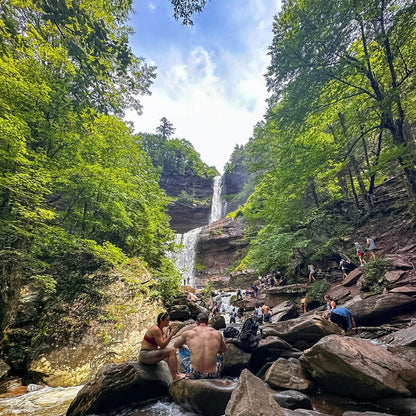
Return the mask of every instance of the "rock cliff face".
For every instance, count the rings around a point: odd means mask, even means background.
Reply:
[[[224,219],[203,227],[200,233],[196,253],[196,261],[197,269],[199,269],[198,286],[203,286],[209,278],[214,281],[220,281],[226,279],[228,269],[244,257],[247,252],[249,242],[244,237],[245,225],[242,217]]]
[[[162,175],[159,181],[160,187],[164,189],[167,194],[178,199],[168,205],[168,214],[171,218],[170,223],[171,228],[181,234],[185,233],[195,228],[208,224],[211,207],[211,199],[213,192],[213,182],[212,178],[204,178],[194,175]]]
[[[246,198],[238,195],[242,192],[244,186],[248,179],[248,175],[247,171],[245,167],[242,163],[239,163],[234,166],[232,170],[224,175],[224,185],[225,183],[224,195],[228,202],[227,205],[227,213],[231,212],[235,210],[246,201]]]

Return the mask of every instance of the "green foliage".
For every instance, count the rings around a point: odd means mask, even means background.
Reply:
[[[207,2],[206,0],[170,0],[174,8],[174,18],[178,20],[178,19],[182,19],[182,23],[185,25],[193,25],[193,20],[192,22],[191,16],[195,13],[200,13],[203,9]]]
[[[160,299],[164,304],[167,308],[172,303],[173,299],[181,293],[181,275],[176,269],[172,262],[166,258],[164,258],[161,265],[160,269],[154,272],[154,275],[156,279],[155,290],[152,294],[153,299]]]
[[[168,139],[162,135],[158,135],[145,133],[141,133],[139,139],[143,145],[143,148],[151,159],[154,166],[161,169],[162,174],[195,175],[202,177],[211,178],[219,174],[214,167],[209,167],[201,161],[200,156],[195,150],[190,142],[184,139]]]
[[[307,299],[308,303],[313,301],[317,301],[321,303],[323,303],[323,299],[326,292],[327,292],[331,285],[328,283],[326,279],[322,279],[324,280],[316,280],[308,290],[307,295]]]
[[[255,188],[243,208],[244,216],[249,225],[250,250],[246,258],[239,267],[253,267],[257,270],[266,269],[274,262],[288,266],[292,248],[296,243],[290,236],[303,229],[302,253],[315,258],[328,254],[334,241],[348,230],[348,220],[363,217],[363,212],[370,215],[373,209],[372,198],[374,187],[386,177],[393,175],[405,176],[410,196],[408,206],[413,207],[416,193],[416,150],[408,144],[413,141],[413,134],[408,127],[414,120],[416,52],[414,39],[415,33],[416,5],[412,2],[384,2],[377,0],[370,2],[346,0],[328,3],[322,0],[294,0],[283,3],[282,12],[275,17],[273,28],[274,38],[270,48],[271,62],[266,77],[271,96],[265,122],[256,124],[252,137],[244,150],[244,161],[250,174],[254,175]]]
[[[153,268],[158,269],[173,236],[165,210],[168,199],[158,185],[159,176],[129,127],[114,115],[122,115],[127,108],[140,109],[139,96],[148,92],[155,71],[132,53],[128,43],[130,31],[126,26],[131,3],[102,3],[60,0],[49,4],[38,2],[1,2],[0,28],[0,257],[3,265],[0,278],[0,329],[8,328],[14,321],[22,287],[30,282],[47,296],[65,297],[66,289],[72,295],[80,288],[88,288],[88,274],[99,268],[107,269],[120,262],[127,256],[140,256]]]
[[[213,280],[212,282],[209,278],[205,286],[202,290],[203,297],[206,298],[210,298],[212,293],[214,289],[214,287]]]
[[[364,268],[364,276],[365,282],[362,288],[362,290],[370,291],[376,294],[382,293],[385,288],[388,288],[389,282],[385,278],[385,274],[386,272],[394,269],[393,264],[389,260],[378,258],[367,262]]]

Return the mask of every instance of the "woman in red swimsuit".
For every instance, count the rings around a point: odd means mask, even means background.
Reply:
[[[173,383],[186,377],[185,374],[178,372],[176,349],[174,348],[166,348],[173,336],[178,332],[178,326],[173,327],[169,335],[166,338],[162,330],[169,326],[170,318],[169,314],[165,312],[166,313],[160,313],[157,318],[157,324],[148,329],[144,337],[139,355],[139,362],[146,364],[154,364],[167,358],[168,365],[172,375]]]

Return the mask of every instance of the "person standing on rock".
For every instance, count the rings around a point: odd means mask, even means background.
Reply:
[[[362,245],[361,245],[357,242],[354,243],[354,244],[357,251],[357,254],[359,258],[360,264],[360,266],[364,266],[365,262],[363,258],[364,253],[364,249],[363,249]]]
[[[343,274],[343,279],[347,278],[350,265],[351,261],[343,258],[342,257],[339,264]]]
[[[315,275],[314,277],[315,271],[314,266],[311,264],[308,265],[309,277],[309,283],[311,283],[316,280]]]
[[[182,335],[175,340],[174,347],[179,349],[179,353],[187,376],[192,379],[219,378],[223,367],[223,354],[226,350],[226,346],[222,334],[217,330],[208,326],[208,316],[204,313],[199,313],[196,320],[197,326],[190,330],[185,331]]]
[[[264,304],[263,304],[261,308],[263,315],[263,322],[267,323],[271,323],[272,322],[271,320],[270,307],[268,305]]]
[[[369,237],[366,238],[367,246],[367,250],[369,251],[371,260],[375,260],[376,259],[374,251],[375,249],[375,244],[373,239]]]
[[[145,364],[154,364],[167,358],[169,368],[174,382],[178,381],[185,378],[185,374],[178,372],[178,367],[177,363],[176,350],[173,348],[166,348],[172,338],[178,332],[178,327],[174,326],[168,336],[164,336],[164,328],[169,327],[170,318],[169,313],[165,312],[159,314],[157,318],[157,324],[149,328],[144,337],[139,355],[139,362]]]

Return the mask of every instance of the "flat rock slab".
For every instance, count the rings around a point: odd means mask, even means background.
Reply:
[[[204,416],[220,416],[224,414],[228,402],[234,389],[237,387],[237,381],[225,379],[206,379],[196,380],[187,379],[174,383],[169,386],[169,392],[174,401],[178,403],[186,409],[197,413]]]
[[[362,268],[358,267],[357,268],[351,271],[343,281],[342,284],[344,286],[350,286],[356,283],[360,276],[361,276],[363,272]]]

